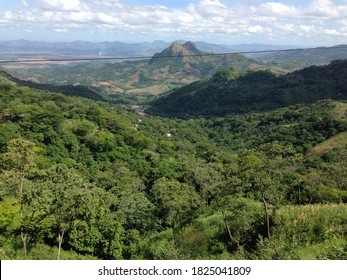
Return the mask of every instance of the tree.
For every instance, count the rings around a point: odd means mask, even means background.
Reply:
[[[213,193],[214,197],[214,207],[220,211],[222,215],[224,223],[228,232],[228,235],[231,243],[238,243],[235,238],[233,231],[231,228],[228,212],[232,212],[232,214],[236,216],[234,211],[240,209],[239,204],[235,205],[234,201],[236,201],[241,198],[241,194],[238,190],[242,183],[240,179],[233,175],[228,181],[223,184],[218,185],[215,189]]]
[[[143,192],[137,192],[139,193],[134,193],[127,196],[122,197],[119,207],[118,213],[122,217],[124,226],[127,229],[136,229],[142,232],[149,230],[154,230],[156,227],[156,219],[154,218],[155,206],[151,203]]]
[[[225,68],[220,70],[215,73],[211,79],[211,81],[218,84],[222,84],[222,83],[226,84],[230,81],[232,81],[238,78],[241,74],[241,72],[230,67],[231,68]]]
[[[0,126],[0,152],[5,152],[6,150],[7,143],[12,139],[16,139],[16,138],[20,137],[19,128],[19,127],[17,124],[10,122],[6,123],[2,123]]]
[[[16,196],[18,198],[20,207],[20,220],[21,218],[20,234],[23,246],[23,252],[25,257],[27,254],[27,228],[32,221],[36,210],[29,211],[32,213],[27,220],[26,206],[29,206],[33,201],[28,195],[29,193],[27,187],[30,183],[27,179],[28,172],[32,172],[35,167],[35,157],[39,151],[39,148],[34,143],[24,139],[13,139],[9,141],[7,148],[7,152],[2,155],[2,159],[4,160],[5,166],[10,172],[7,172],[8,178],[12,177],[13,181],[13,185],[17,187]]]
[[[269,202],[273,205],[278,205],[282,203],[285,197],[286,191],[286,186],[283,180],[284,175],[291,170],[287,168],[301,159],[295,154],[295,150],[290,146],[283,146],[276,142],[267,143],[260,146],[257,151],[252,151],[248,150],[242,151],[239,155],[239,164],[244,186],[252,193],[255,199],[260,200],[263,204],[264,212],[264,216],[266,224],[266,233],[269,240],[271,236]]]
[[[345,149],[335,149],[335,151],[331,152],[331,156],[330,154],[331,159],[334,163],[330,164],[328,168],[329,168],[329,171],[330,175],[334,180],[335,181],[338,188],[339,196],[340,203],[345,202],[347,202],[343,200],[347,200],[347,150]]]
[[[103,259],[121,259],[123,251],[123,236],[124,230],[121,224],[121,215],[112,209],[117,203],[117,198],[113,195],[98,187],[93,186],[90,190],[84,191],[84,200],[77,214],[70,225],[69,229],[68,242],[71,247],[75,250],[82,253],[89,253]]]
[[[193,187],[187,184],[179,182],[175,180],[170,180],[164,177],[157,180],[154,184],[151,190],[151,195],[154,199],[159,208],[160,214],[159,212],[160,217],[165,219],[166,226],[167,225],[175,227],[186,220],[192,218],[193,212],[196,208],[197,209],[200,203],[198,195]]]
[[[210,164],[198,165],[194,166],[193,173],[193,178],[194,182],[198,187],[199,193],[201,193],[205,201],[207,207],[209,205],[211,198],[213,192],[215,188],[221,181],[221,175],[216,164],[208,163]]]
[[[230,224],[236,221],[230,221],[229,217],[228,212],[233,212],[232,215],[237,216],[234,212],[238,210],[239,206],[238,204],[233,202],[238,201],[244,194],[242,190],[242,180],[238,177],[239,169],[236,156],[230,157],[225,165],[225,169],[223,173],[225,181],[217,185],[213,190],[212,195],[214,198],[214,207],[220,211],[222,215],[224,223],[228,232],[229,238],[231,243],[238,243],[234,235]],[[233,206],[236,205],[236,207]]]
[[[74,169],[70,169],[64,165],[55,165],[47,173],[46,181],[41,182],[45,184],[50,191],[50,197],[47,202],[49,206],[49,211],[55,218],[58,228],[58,250],[57,259],[60,260],[61,249],[65,234],[70,228],[76,217],[80,212],[81,208],[87,203],[90,196],[90,190],[92,185],[88,182]]]

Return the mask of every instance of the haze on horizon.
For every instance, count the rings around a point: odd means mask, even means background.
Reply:
[[[283,0],[279,1],[253,0],[240,1],[234,0],[180,0],[176,1],[138,0],[0,0],[0,41],[24,39],[39,41],[111,41],[138,42],[158,40],[173,41],[178,39],[225,44],[258,43],[267,44],[292,45],[329,46],[347,43],[347,0]]]

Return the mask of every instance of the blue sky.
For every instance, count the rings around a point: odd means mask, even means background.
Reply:
[[[347,0],[284,0],[280,1],[272,0],[177,0],[173,1],[141,0],[0,0],[0,40],[9,40],[22,39],[52,41],[71,41],[75,40],[98,41],[117,41],[134,42],[158,40],[172,41],[178,39],[230,44],[249,43],[283,44],[319,46],[329,46],[338,44],[347,43]]]

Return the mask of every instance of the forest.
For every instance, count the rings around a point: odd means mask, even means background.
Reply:
[[[277,75],[269,70],[249,71],[244,71],[233,68],[225,68],[218,71],[209,79],[201,80],[183,87],[174,90],[164,98],[160,98],[152,105],[151,112],[164,116],[184,118],[199,117],[211,117],[228,115],[237,113],[240,114],[253,111],[262,112],[297,104],[309,104],[322,99],[328,99],[347,100],[347,60],[336,60],[325,66],[312,66],[284,75]]]
[[[301,259],[347,259],[347,142],[346,61],[338,61],[326,66],[308,68],[281,76],[265,71],[222,69],[212,77],[173,91],[147,105],[149,115],[139,115],[127,106],[85,96],[68,96],[69,88],[60,91],[59,87],[36,86],[14,79],[4,72],[0,72],[0,259],[124,259],[128,260],[151,259],[271,259],[278,260]],[[277,94],[275,99],[268,96]]]

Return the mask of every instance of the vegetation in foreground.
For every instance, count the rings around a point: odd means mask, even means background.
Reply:
[[[297,104],[279,109],[228,115],[217,118],[184,120],[151,116],[139,116],[124,107],[78,97],[70,97],[44,90],[20,86],[3,75],[0,78],[0,251],[0,259],[271,259],[346,259],[347,190],[346,103],[340,100],[323,100],[304,105]]]

